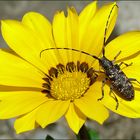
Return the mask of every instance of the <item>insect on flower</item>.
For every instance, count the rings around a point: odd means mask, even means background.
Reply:
[[[113,90],[117,92],[115,93],[125,100],[130,101],[134,99],[134,88],[131,82],[131,81],[135,81],[139,83],[140,84],[139,80],[138,82],[135,78],[128,78],[125,74],[121,69],[120,66],[124,64],[127,67],[132,65],[132,63],[128,64],[122,62],[119,64],[115,64],[115,62],[118,56],[120,55],[121,51],[115,56],[113,61],[110,60],[105,57],[106,35],[108,24],[109,19],[114,7],[116,6],[119,7],[116,5],[114,5],[111,10],[106,25],[104,37],[103,49],[102,50],[103,57],[100,59],[94,56],[92,56],[96,59],[98,59],[100,64],[104,70],[106,77],[102,82],[102,97],[99,99],[97,100],[102,100],[104,97],[104,89],[103,89],[106,82],[108,79],[111,83],[110,88],[110,93],[109,91],[110,97],[112,92],[114,96],[112,96],[115,100],[117,102],[116,109],[117,111],[118,105],[119,105],[118,100],[113,91]]]
[[[83,8],[79,15],[74,7],[68,7],[67,12],[61,11],[57,11],[54,16],[51,24],[48,18],[37,12],[28,12],[22,17],[21,21],[17,20],[1,20],[1,33],[4,40],[7,44],[17,55],[15,55],[0,49],[0,88],[0,119],[8,119],[15,118],[14,127],[17,134],[35,129],[37,125],[45,128],[50,124],[55,122],[59,119],[64,116],[71,130],[77,135],[87,118],[94,120],[101,124],[109,117],[109,109],[118,114],[132,118],[140,118],[140,86],[136,82],[132,85],[131,80],[133,80],[126,77],[134,77],[133,81],[140,80],[140,75],[139,71],[140,65],[140,31],[133,31],[122,34],[108,43],[106,42],[114,28],[118,14],[118,9],[115,2],[104,5],[99,9],[96,0]],[[134,64],[126,68],[123,62],[128,64],[132,62]],[[129,94],[132,100],[135,96],[135,100],[129,101],[126,100]],[[126,90],[128,94],[124,96]],[[116,105],[117,101],[117,110],[115,109]],[[112,84],[116,82],[120,84]],[[110,84],[112,88],[110,91]],[[100,66],[103,68],[100,70]],[[104,77],[107,77],[104,81]],[[123,89],[125,91],[119,91]]]
[[[113,60],[109,60],[109,59],[105,57],[106,38],[106,37],[108,26],[108,22],[109,24],[110,17],[114,8],[115,7],[119,8],[118,7],[117,5],[114,5],[111,10],[107,20],[104,35],[104,40],[103,44],[102,53],[103,56],[100,58],[98,58],[98,57],[88,53],[84,51],[76,50],[78,49],[68,48],[51,48],[45,49],[40,52],[40,58],[42,53],[42,52],[55,49],[63,50],[63,49],[67,50],[74,51],[88,55],[98,60],[100,65],[103,69],[105,71],[93,71],[95,72],[104,73],[106,78],[102,80],[102,88],[101,86],[102,93],[102,97],[97,100],[102,100],[104,97],[104,87],[107,81],[108,81],[111,83],[110,86],[110,90],[109,95],[115,100],[117,104],[116,106],[116,110],[118,109],[119,103],[119,102],[115,94],[115,93],[123,99],[127,101],[129,101],[133,100],[135,95],[134,88],[132,84],[132,81],[135,81],[140,84],[140,82],[136,80],[138,79],[132,78],[128,78],[125,73],[121,70],[120,66],[123,65],[124,65],[127,67],[132,65],[132,63],[128,64],[127,64],[123,62],[119,63],[120,64],[115,64],[115,62],[117,58],[121,53],[121,51],[120,50],[116,56],[115,56]],[[111,95],[112,93],[113,95],[113,96]]]

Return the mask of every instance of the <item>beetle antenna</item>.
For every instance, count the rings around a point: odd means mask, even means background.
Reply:
[[[104,35],[103,47],[102,52],[103,56],[105,56],[105,52],[106,40],[107,31],[110,18],[114,8],[116,7],[119,8],[117,4],[115,4],[112,8],[108,17],[108,19],[106,23]]]
[[[62,50],[69,50],[82,53],[92,57],[100,61],[101,60],[97,57],[93,55],[83,51],[71,48],[47,48],[49,49],[45,49],[40,52],[40,59],[41,57],[43,52],[49,50],[57,50],[55,49]]]

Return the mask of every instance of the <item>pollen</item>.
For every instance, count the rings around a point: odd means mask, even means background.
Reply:
[[[52,83],[51,86],[51,95],[56,99],[67,100],[71,100],[71,101],[75,99],[80,98],[83,94],[84,96],[84,94],[89,87],[90,80],[85,73],[79,72],[68,72],[66,71],[65,73],[59,76],[57,77],[59,78],[54,78]]]
[[[69,100],[74,101],[74,99],[77,99],[83,96],[92,84],[95,82],[98,75],[94,72],[93,68],[89,68],[88,63],[84,62],[80,63],[78,60],[76,65],[74,62],[68,62],[65,67],[63,64],[59,64],[55,67],[50,68],[50,69],[48,72],[49,74],[47,78],[42,78],[47,82],[43,83],[43,88],[45,88],[45,90],[43,90],[43,93],[46,93],[48,96],[53,98],[57,100]]]

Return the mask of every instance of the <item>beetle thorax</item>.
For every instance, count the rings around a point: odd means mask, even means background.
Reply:
[[[99,62],[102,67],[105,71],[112,68],[113,66],[113,65],[112,61],[108,60],[104,55],[100,60]]]

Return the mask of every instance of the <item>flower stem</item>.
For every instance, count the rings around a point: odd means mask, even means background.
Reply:
[[[83,125],[80,130],[77,136],[78,138],[78,140],[89,140],[89,137],[87,129],[85,125]]]

